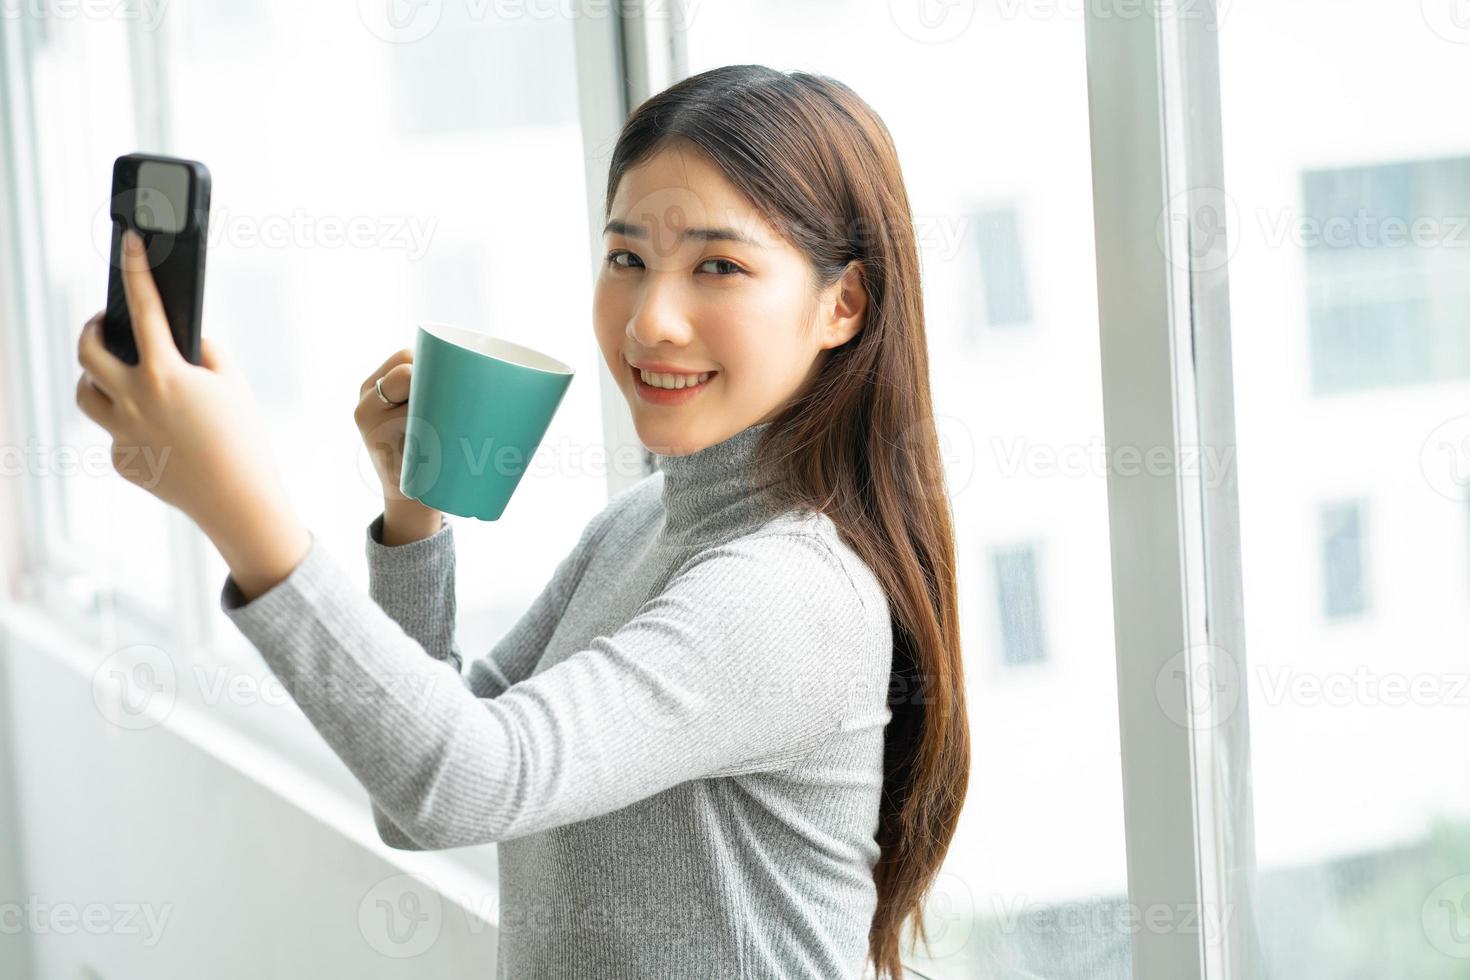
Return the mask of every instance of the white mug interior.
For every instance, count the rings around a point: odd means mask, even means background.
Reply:
[[[557,359],[526,346],[455,325],[429,322],[419,324],[420,328],[431,335],[446,342],[519,366],[556,374],[574,374],[573,368]]]

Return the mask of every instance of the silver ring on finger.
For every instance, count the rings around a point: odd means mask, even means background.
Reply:
[[[401,405],[406,403],[406,401],[394,401],[389,399],[383,392],[381,388],[381,383],[383,379],[381,377],[375,381],[374,386],[378,396],[384,404],[391,407]]]

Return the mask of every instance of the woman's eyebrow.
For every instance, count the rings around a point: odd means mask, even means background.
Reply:
[[[682,232],[682,238],[696,238],[708,241],[729,241],[760,248],[766,247],[763,244],[733,229],[725,227],[686,229]],[[648,236],[643,226],[633,225],[618,219],[612,219],[604,228],[604,235],[611,233],[633,238],[642,238]]]

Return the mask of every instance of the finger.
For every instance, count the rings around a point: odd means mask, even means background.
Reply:
[[[81,378],[87,382],[90,387],[98,392],[115,405],[117,401],[117,397],[113,390],[109,389],[105,383],[101,382],[93,375],[89,372],[84,371]]]
[[[413,356],[412,349],[404,348],[395,352],[367,377],[360,389],[360,397],[368,392],[374,385],[375,381],[393,367],[401,363],[411,363]]]
[[[94,383],[111,397],[124,381],[123,374],[128,367],[104,346],[102,331],[105,313],[100,311],[84,324],[78,342],[78,362],[92,378]]]
[[[79,378],[76,389],[76,402],[84,415],[105,428],[110,428],[113,412],[115,407],[113,401],[105,394],[94,386],[85,373]]]
[[[130,229],[124,233],[123,260],[123,284],[136,341],[141,361],[161,363],[173,358],[182,359],[173,339],[163,306],[146,255],[141,237]]]
[[[227,361],[219,347],[210,338],[200,338],[200,357],[202,366],[212,371],[221,372],[227,369]]]
[[[405,402],[408,398],[411,385],[412,363],[404,363],[391,368],[382,376],[381,387],[384,396],[395,402]],[[370,388],[368,393],[376,404],[383,409],[399,406],[387,406],[378,398],[377,393]]]

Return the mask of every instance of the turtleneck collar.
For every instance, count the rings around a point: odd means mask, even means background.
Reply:
[[[654,453],[655,461],[665,477],[661,491],[665,534],[677,534],[698,526],[714,516],[728,513],[735,504],[765,513],[770,502],[765,486],[760,484],[755,465],[755,447],[772,423],[767,421],[751,425],[720,442],[689,454],[670,456]]]

